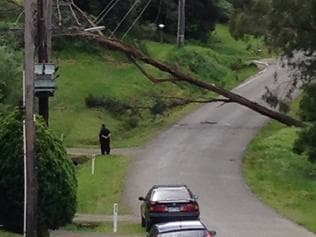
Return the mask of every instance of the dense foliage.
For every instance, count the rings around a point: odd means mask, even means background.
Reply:
[[[312,84],[307,87],[304,93],[304,95],[300,103],[300,107],[301,111],[300,115],[303,120],[310,122],[310,125],[299,133],[299,137],[296,141],[294,145],[294,151],[300,154],[304,152],[308,157],[311,162],[316,162],[316,109],[315,111],[316,105],[316,84]]]
[[[67,157],[66,152],[60,141],[50,134],[43,122],[38,121],[36,127],[36,152],[37,160],[39,189],[38,190],[38,223],[39,237],[47,234],[48,228],[53,229],[70,222],[74,215],[76,208],[76,189],[77,185],[74,168],[72,163]],[[23,151],[22,117],[20,111],[16,111],[5,117],[0,119],[0,152],[1,156],[0,161],[0,204],[1,208],[0,215],[0,223],[7,229],[18,232],[22,232],[23,222],[24,170]]]
[[[0,46],[0,62],[1,60],[0,67],[0,113],[4,111],[6,106],[14,104],[17,105],[19,100],[19,96],[21,95],[21,90],[17,89],[22,87],[22,77],[21,68],[19,64],[20,60],[20,55],[14,51],[9,49],[6,47]]]

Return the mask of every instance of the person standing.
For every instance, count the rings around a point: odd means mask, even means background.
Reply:
[[[105,124],[102,124],[99,134],[99,140],[101,148],[101,155],[110,154],[110,139],[111,135],[110,131],[106,126]]]

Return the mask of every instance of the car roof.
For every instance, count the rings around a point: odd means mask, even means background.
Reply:
[[[170,222],[166,223],[156,224],[156,227],[159,233],[163,233],[172,231],[187,230],[191,230],[198,229],[196,230],[202,229],[206,229],[206,228],[201,222],[197,220],[192,220],[194,221],[180,221]]]
[[[153,185],[152,189],[153,187],[153,189],[162,188],[189,188],[185,185]]]

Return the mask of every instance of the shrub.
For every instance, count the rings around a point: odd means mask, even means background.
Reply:
[[[127,118],[126,121],[126,125],[130,128],[134,128],[138,127],[139,123],[139,117],[137,116],[131,116]]]
[[[306,153],[308,157],[310,162],[315,163],[316,161],[316,123],[315,123],[310,126],[306,128],[305,128],[299,133],[299,137],[298,138],[295,142],[293,149],[296,153],[300,154],[302,153]]]
[[[88,108],[102,108],[114,114],[115,115],[127,115],[136,116],[140,117],[140,107],[129,101],[128,102],[115,99],[111,97],[107,97],[103,96],[99,97],[91,95],[88,95],[85,99],[85,103]]]
[[[303,120],[311,122],[311,125],[303,129],[299,134],[299,136],[294,145],[293,150],[298,153],[306,153],[310,161],[314,163],[316,162],[316,114],[315,110],[316,102],[316,84],[310,84],[306,89],[303,97],[300,103],[300,115]]]
[[[164,115],[164,114],[168,108],[168,107],[167,103],[163,100],[159,98],[158,99],[156,96],[155,101],[152,107],[150,107],[150,111],[153,116],[156,117],[158,115]]]
[[[304,93],[304,95],[300,103],[300,115],[303,120],[308,121],[316,121],[316,114],[315,110],[316,106],[316,84],[310,84],[306,89]]]
[[[37,121],[36,126],[36,142],[35,146],[36,152],[38,172],[38,213],[37,217],[38,223],[38,236],[46,236],[48,233],[48,229],[54,229],[71,222],[76,210],[76,189],[77,185],[74,167],[70,159],[67,158],[66,152],[62,145],[61,141],[59,140],[50,133],[42,121]],[[0,152],[1,156],[0,160],[0,207],[0,222],[6,229],[17,232],[22,232],[23,222],[24,173],[23,150],[22,116],[18,109],[4,118],[0,122]]]

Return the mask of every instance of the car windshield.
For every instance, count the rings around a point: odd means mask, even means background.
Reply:
[[[189,193],[187,189],[183,188],[178,188],[176,189],[159,189],[153,190],[152,197],[152,201],[161,201],[178,200],[186,200],[191,199],[190,193]]]
[[[204,230],[188,230],[186,231],[182,231],[170,232],[158,234],[158,237],[205,237],[207,236],[207,232]]]

